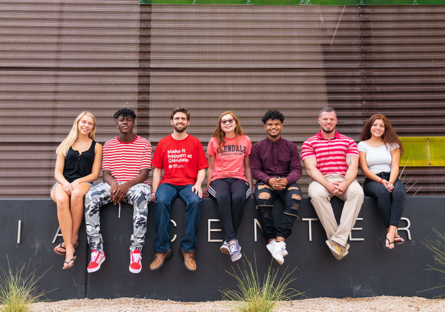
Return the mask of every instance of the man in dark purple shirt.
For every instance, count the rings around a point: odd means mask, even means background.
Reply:
[[[285,241],[291,234],[293,225],[298,216],[298,210],[301,204],[302,191],[300,187],[296,182],[301,176],[302,170],[298,148],[294,143],[281,138],[281,131],[283,127],[284,117],[278,110],[269,110],[262,118],[263,123],[268,135],[267,138],[254,144],[251,149],[250,162],[251,170],[253,177],[257,182],[254,193],[263,233],[268,242],[267,249],[281,266],[284,262],[284,258],[288,253],[286,249]],[[272,214],[273,202],[278,196],[285,204],[284,212],[281,219],[281,223],[278,228],[274,227],[274,222]]]

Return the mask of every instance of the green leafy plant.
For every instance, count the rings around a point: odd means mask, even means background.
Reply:
[[[427,240],[426,242],[422,242],[423,245],[434,253],[434,258],[436,262],[436,266],[428,265],[430,271],[431,270],[436,271],[442,274],[445,274],[445,235],[441,233],[433,227],[433,232],[437,234],[439,238],[438,240]],[[440,285],[442,286],[438,286],[425,290],[419,292],[427,291],[439,288],[445,287],[445,285]],[[436,297],[445,297],[445,294],[443,294]]]
[[[267,312],[272,311],[277,302],[290,300],[302,294],[287,286],[297,278],[290,278],[295,269],[286,275],[287,267],[279,279],[278,276],[279,270],[272,269],[272,263],[268,266],[268,270],[261,279],[257,271],[256,258],[254,265],[247,259],[243,261],[244,267],[242,270],[238,264],[237,266],[238,270],[232,267],[233,272],[225,271],[237,280],[239,290],[229,290],[227,289],[222,291],[224,298],[233,301],[235,310],[242,312]]]
[[[30,305],[39,301],[41,297],[45,296],[45,292],[38,292],[38,287],[36,285],[47,271],[39,277],[36,278],[35,269],[31,272],[28,271],[30,264],[29,262],[27,267],[25,264],[21,267],[15,269],[15,271],[10,267],[8,259],[8,271],[1,268],[0,285],[0,305],[1,303],[0,311],[5,312],[25,312],[30,311]]]

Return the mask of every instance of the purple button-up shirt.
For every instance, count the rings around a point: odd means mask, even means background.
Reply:
[[[274,142],[267,137],[267,138],[256,143],[252,146],[250,160],[251,171],[254,179],[266,183],[269,179],[278,177],[286,178],[289,184],[295,183],[302,176],[302,169],[299,152],[297,146],[293,143],[280,137],[281,138]]]

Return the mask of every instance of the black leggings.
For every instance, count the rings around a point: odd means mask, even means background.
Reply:
[[[211,182],[208,191],[211,196],[216,199],[217,203],[219,217],[220,219],[225,241],[227,242],[236,239],[236,234],[243,217],[244,207],[246,199],[250,196],[252,192],[249,185],[246,181],[234,178],[224,178],[222,179],[218,179]]]

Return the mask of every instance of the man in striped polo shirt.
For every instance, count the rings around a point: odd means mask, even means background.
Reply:
[[[103,150],[103,182],[90,189],[85,198],[85,219],[88,241],[91,251],[91,259],[87,269],[88,273],[97,272],[105,259],[102,236],[100,232],[100,220],[99,207],[112,202],[116,205],[123,201],[133,205],[133,233],[131,237],[129,272],[138,273],[142,270],[141,253],[144,242],[147,227],[148,205],[150,198],[150,189],[148,179],[148,175],[151,168],[151,145],[149,141],[133,133],[133,129],[135,125],[136,115],[133,110],[125,108],[115,112],[114,117],[120,135],[105,143]]]
[[[337,122],[336,111],[330,107],[325,107],[320,112],[318,120],[321,128],[319,132],[304,142],[302,149],[302,155],[307,171],[313,182],[310,183],[308,191],[311,201],[326,232],[328,239],[326,243],[337,260],[340,260],[348,254],[349,247],[347,243],[348,237],[355,223],[364,199],[363,189],[355,179],[358,172],[358,161],[359,157],[358,148],[354,140],[339,133],[335,129]],[[345,201],[339,225],[337,222],[330,201],[333,195]]]

